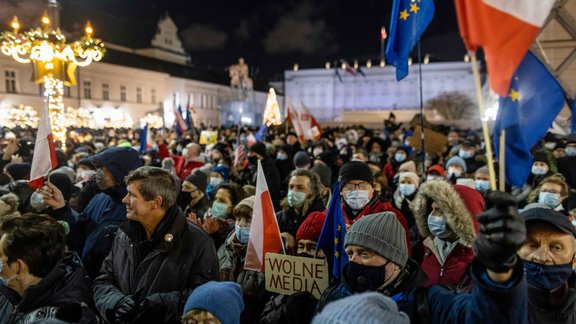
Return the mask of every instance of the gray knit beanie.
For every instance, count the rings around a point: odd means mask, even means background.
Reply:
[[[384,212],[376,214],[368,215],[361,218],[352,225],[346,233],[344,242],[344,246],[353,245],[361,246],[370,250],[402,267],[406,265],[408,258],[408,250],[405,230],[393,212]]]
[[[396,303],[389,297],[377,292],[367,292],[350,296],[336,301],[329,304],[313,319],[312,324],[327,324],[331,323],[340,324],[358,323],[367,324],[377,324],[381,323],[400,324],[406,324],[411,323],[408,315],[400,311]]]

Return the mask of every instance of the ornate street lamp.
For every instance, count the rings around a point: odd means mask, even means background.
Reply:
[[[94,61],[100,61],[105,53],[104,44],[98,39],[93,38],[94,30],[89,20],[84,29],[85,34],[81,39],[68,43],[65,37],[59,29],[59,6],[57,0],[48,0],[48,11],[44,13],[41,19],[42,26],[25,32],[20,32],[21,27],[18,17],[14,17],[10,24],[12,31],[5,31],[0,34],[0,50],[4,55],[9,56],[21,63],[32,63],[33,69],[33,81],[44,84],[44,94],[47,98],[53,134],[56,141],[60,141],[63,149],[65,149],[66,129],[67,125],[63,101],[63,85],[72,86],[76,84],[74,73],[77,66],[86,67]]]

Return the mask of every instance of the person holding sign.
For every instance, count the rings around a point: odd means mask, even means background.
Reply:
[[[473,244],[475,258],[472,264],[470,273],[473,285],[471,293],[455,293],[444,287],[435,285],[428,288],[423,288],[426,277],[417,264],[409,258],[402,227],[395,217],[385,217],[381,214],[366,216],[354,223],[346,233],[344,245],[350,261],[344,268],[342,282],[325,291],[316,310],[321,311],[326,304],[353,294],[366,291],[376,291],[391,297],[398,305],[400,310],[408,314],[413,322],[426,322],[437,323],[454,322],[477,323],[527,323],[527,285],[522,264],[517,256],[516,252],[526,239],[526,230],[523,219],[518,215],[516,202],[511,195],[501,192],[490,192],[486,198],[490,207],[478,217],[480,231]]]
[[[260,319],[260,323],[269,323],[271,324],[284,323],[296,324],[301,323],[310,323],[318,301],[308,291],[294,292],[292,295],[280,294],[273,296],[267,304],[262,313]],[[312,258],[316,257],[321,258],[325,258],[324,252],[320,249],[315,256],[316,247],[326,216],[324,213],[313,213],[301,224],[296,235],[297,247],[297,256],[301,257]]]
[[[250,270],[244,269],[244,265],[251,227],[255,196],[251,196],[244,199],[237,204],[233,211],[234,216],[236,220],[235,225],[235,230],[230,233],[225,242],[218,250],[218,256],[220,264],[220,279],[223,281],[232,281],[241,285],[245,308],[241,317],[243,323],[251,323],[256,322],[264,306],[269,295],[265,292],[265,284],[264,273]]]

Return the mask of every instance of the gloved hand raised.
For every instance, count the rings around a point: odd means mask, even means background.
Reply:
[[[487,269],[497,273],[503,273],[513,268],[517,260],[516,252],[524,242],[526,238],[526,230],[524,221],[517,212],[517,203],[514,197],[507,193],[498,191],[493,191],[486,194],[487,209],[477,217],[480,224],[480,232],[473,244],[474,253],[477,258]]]

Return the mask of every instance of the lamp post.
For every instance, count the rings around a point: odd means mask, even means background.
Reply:
[[[25,32],[20,32],[21,25],[16,15],[9,24],[13,31],[5,31],[0,34],[0,50],[4,55],[9,56],[21,63],[31,63],[33,67],[33,80],[37,83],[42,83],[45,90],[44,94],[47,99],[53,134],[56,141],[60,141],[62,149],[65,149],[66,131],[66,118],[63,101],[63,85],[70,86],[77,84],[74,73],[77,66],[85,67],[96,61],[100,61],[105,53],[104,44],[98,39],[93,38],[94,28],[88,20],[84,30],[84,35],[81,39],[68,43],[64,34],[59,29],[59,5],[57,0],[48,0],[48,9],[41,18],[41,26]]]

